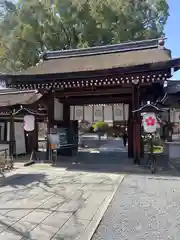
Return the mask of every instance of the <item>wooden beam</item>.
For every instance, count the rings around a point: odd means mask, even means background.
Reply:
[[[92,96],[107,95],[113,96],[111,95],[116,94],[131,94],[131,88],[118,88],[112,89],[106,88],[102,89],[102,88],[100,89],[94,89],[88,90],[90,89],[84,90],[82,88],[80,92],[79,89],[76,93],[76,91],[69,91],[55,92],[55,96],[58,98],[59,97],[72,97],[89,96],[94,97]]]
[[[96,104],[105,104],[122,103],[128,103],[131,98],[130,94],[129,96],[119,97],[120,96],[112,97],[101,97],[97,98],[99,97],[92,98],[94,97],[74,98],[72,97],[65,100],[71,105],[79,105]],[[59,99],[60,102],[64,102],[64,99]]]

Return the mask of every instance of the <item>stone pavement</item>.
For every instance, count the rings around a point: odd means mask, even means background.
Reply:
[[[0,239],[9,240],[41,240],[39,239],[48,240],[50,239],[55,240],[86,240],[90,239],[114,195],[124,175],[92,172],[74,171],[67,171],[61,168],[39,167],[44,165],[33,165],[33,166],[16,170],[15,175],[11,174],[12,176],[1,182],[0,193]]]
[[[118,189],[111,203],[103,217],[101,222],[92,239],[93,240],[180,240],[180,186],[179,188],[180,181],[180,177],[167,176],[145,175],[147,176],[133,175],[129,175],[124,178],[124,180]]]

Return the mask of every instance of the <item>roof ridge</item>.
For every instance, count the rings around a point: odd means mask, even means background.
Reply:
[[[90,55],[96,55],[108,53],[123,52],[130,51],[143,50],[147,49],[158,48],[160,39],[150,39],[148,40],[138,41],[134,41],[125,43],[115,44],[100,46],[86,48],[74,49],[65,50],[51,51],[44,52],[42,55],[42,59],[45,60],[69,57],[87,56]]]

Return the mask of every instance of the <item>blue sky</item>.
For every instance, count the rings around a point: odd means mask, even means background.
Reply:
[[[180,0],[168,0],[170,16],[169,17],[167,23],[165,27],[165,33],[167,38],[166,43],[166,47],[170,49],[172,52],[172,56],[173,58],[180,57]],[[175,79],[180,80],[180,69],[178,72],[174,73],[174,75],[172,79]]]

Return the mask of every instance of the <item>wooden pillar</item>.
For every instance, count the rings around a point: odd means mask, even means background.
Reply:
[[[32,135],[33,143],[33,148],[36,152],[38,149],[38,125],[36,117],[35,118],[35,129],[33,131],[33,137]]]
[[[131,158],[133,157],[133,126],[132,111],[132,103],[130,103],[129,106],[129,112],[128,127],[128,157]]]
[[[47,107],[47,115],[48,119],[47,126],[47,134],[51,133],[50,132],[50,129],[54,127],[54,95],[53,93],[49,93],[47,100],[46,98],[46,103],[45,103]],[[47,160],[49,157],[49,145],[48,147],[49,143],[47,138]]]
[[[138,111],[137,113],[133,113],[133,151],[134,163],[136,164],[140,164],[140,160],[141,150],[140,151],[141,145],[141,119],[140,114]],[[132,101],[132,109],[134,110],[139,108],[140,106],[140,98],[139,85],[135,85],[133,86]]]
[[[66,102],[64,103],[63,104],[63,121],[65,121],[69,122],[70,120],[70,104]]]
[[[171,112],[169,108],[168,113],[168,142],[172,142],[173,129],[173,125],[171,123]]]
[[[63,152],[64,155],[69,156],[77,155],[78,149],[78,121],[76,120],[72,121],[71,119],[70,121],[70,104],[67,102],[66,101],[63,105],[63,119],[64,123],[67,128],[67,139],[68,143],[73,144],[72,148],[65,149]]]
[[[46,99],[47,103],[46,101],[47,109],[48,120],[48,124],[47,129],[49,134],[50,128],[52,128],[54,125],[54,94],[52,93],[50,93],[47,100]]]
[[[13,113],[11,110],[10,115],[10,131],[9,135],[10,133],[9,140],[10,141],[9,148],[9,155],[11,156],[15,155],[15,143],[14,128],[14,120]]]

